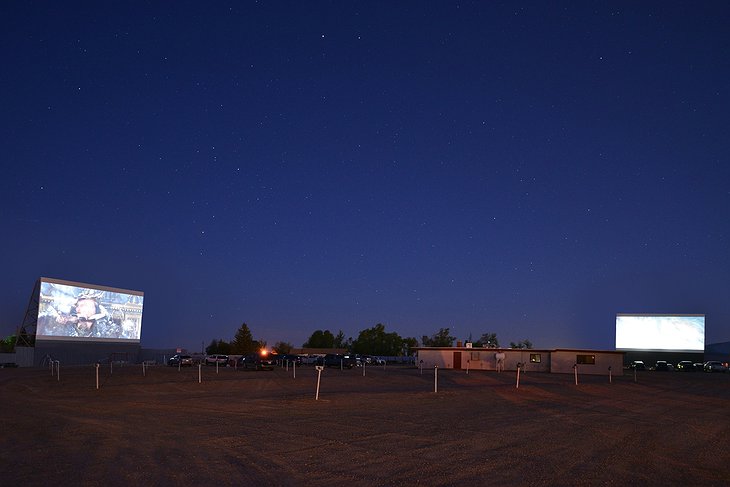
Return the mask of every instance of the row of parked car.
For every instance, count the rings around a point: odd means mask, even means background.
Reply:
[[[245,368],[254,368],[257,370],[273,370],[278,360],[282,360],[284,356],[280,356],[272,354],[266,354],[256,353],[233,358],[223,354],[218,354],[208,355],[203,359],[197,362],[208,366],[217,366],[221,367],[234,366]],[[197,361],[191,355],[177,354],[168,359],[168,365],[177,367],[188,366],[193,366]]]
[[[702,371],[707,372],[728,372],[728,364],[717,361],[708,361],[703,363],[688,361],[687,360],[678,362],[676,366],[666,361],[657,361],[654,366],[650,367],[640,360],[636,360],[631,363],[630,368],[636,370],[675,371],[673,370],[688,372]]]
[[[351,369],[365,364],[376,365],[384,365],[385,361],[381,358],[369,355],[347,354],[327,354],[323,356],[316,356],[306,357],[301,355],[287,354],[255,353],[234,358],[223,354],[208,355],[198,363],[211,366],[234,366],[244,368],[252,368],[258,370],[272,370],[276,364],[290,364],[303,365],[308,364]],[[193,365],[197,363],[191,355],[177,354],[168,359],[168,365],[178,367]]]

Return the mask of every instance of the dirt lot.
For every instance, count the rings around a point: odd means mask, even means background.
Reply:
[[[434,393],[434,372],[395,366],[341,371],[326,369],[322,374],[319,401],[314,401],[317,375],[312,367],[298,368],[296,379],[291,370],[249,371],[204,367],[198,384],[198,368],[151,367],[143,377],[141,365],[100,369],[100,389],[96,390],[94,366],[61,368],[60,381],[46,369],[0,369],[1,413],[0,459],[3,485],[173,485],[368,485],[729,485],[730,460],[726,444],[730,431],[727,409],[730,397],[730,374],[651,372],[615,377],[581,376],[576,387],[573,375],[527,373],[521,376],[519,390],[515,386],[515,373],[439,370],[438,392]]]

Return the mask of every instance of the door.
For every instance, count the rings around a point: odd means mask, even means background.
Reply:
[[[461,370],[461,352],[453,352],[453,368],[457,370]]]

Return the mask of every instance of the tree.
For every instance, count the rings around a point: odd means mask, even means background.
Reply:
[[[291,351],[293,347],[290,343],[286,342],[279,341],[274,344],[272,348],[276,353],[281,354],[289,354]]]
[[[390,356],[402,355],[403,347],[403,340],[396,332],[386,333],[384,325],[378,324],[373,327],[365,330],[360,331],[358,338],[353,343],[352,348],[355,353]]]
[[[16,335],[11,335],[0,341],[0,353],[10,353],[14,351],[15,344],[17,339]]]
[[[346,339],[343,331],[339,330],[338,334],[334,338],[334,348],[348,348],[348,349],[352,347],[352,338],[348,338]]]
[[[229,354],[231,350],[231,345],[227,342],[221,339],[217,340],[213,339],[209,345],[205,350],[207,355],[218,354]]]
[[[418,347],[419,345],[418,340],[414,337],[408,337],[403,339],[403,343],[404,351],[405,355],[410,356],[412,353],[412,349]]]
[[[479,339],[474,346],[480,347],[493,348],[499,348],[499,342],[496,333],[483,333]]]
[[[316,330],[310,337],[303,345],[304,348],[334,348],[335,338],[333,334],[328,330]]]
[[[449,347],[453,346],[453,343],[456,338],[450,335],[450,328],[440,328],[439,331],[430,337],[424,335],[422,338],[422,342],[424,346],[431,347]]]
[[[523,349],[532,349],[533,345],[529,340],[525,339],[516,343],[514,342],[510,342],[510,348]]]
[[[232,353],[239,354],[247,354],[255,352],[260,348],[254,340],[251,332],[247,324],[243,323],[239,328],[236,333],[230,347]]]

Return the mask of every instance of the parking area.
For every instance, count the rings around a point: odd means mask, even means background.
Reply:
[[[45,369],[1,369],[0,376],[3,434],[0,438],[0,458],[7,467],[3,480],[10,485],[39,485],[60,479],[73,485],[198,483],[232,485],[453,485],[457,483],[523,485],[665,484],[725,485],[730,474],[725,455],[718,454],[730,432],[726,409],[730,395],[730,374],[669,374],[651,371],[613,376],[580,376],[578,386],[572,374],[523,374],[517,389],[515,373],[440,371],[394,366],[346,369],[326,369],[321,372],[319,400],[314,401],[318,373],[313,367],[285,368],[265,372],[209,367],[155,367],[127,366],[101,371],[100,388],[95,389],[94,367],[62,367],[58,378]]]

